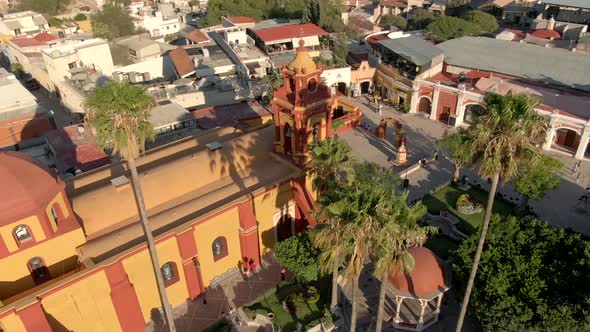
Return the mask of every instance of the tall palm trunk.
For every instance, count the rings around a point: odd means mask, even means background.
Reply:
[[[146,211],[144,199],[141,188],[134,159],[132,158],[128,158],[127,163],[131,173],[131,181],[133,185],[133,189],[137,205],[141,219],[141,224],[143,228],[146,238],[151,259],[153,269],[156,279],[159,293],[166,320],[167,322],[169,331],[174,332],[176,331],[174,322],[166,291],[161,273],[155,245],[151,229],[148,223],[147,213]]]
[[[356,295],[358,287],[358,282],[359,276],[355,275],[352,280],[352,294],[351,298],[352,304],[351,312],[350,325],[350,332],[356,332],[357,314],[357,306]]]
[[[381,332],[383,324],[384,303],[385,299],[385,293],[386,295],[388,273],[384,272],[381,277],[381,282],[380,289],[378,306],[376,324],[376,332]]]
[[[499,172],[493,175],[491,188],[489,194],[488,200],[480,237],[470,274],[466,288],[457,325],[456,332],[461,332],[465,317],[468,305],[479,263],[482,253],[484,244],[487,234],[492,214],[494,200],[499,180]]]
[[[452,182],[453,184],[457,182],[459,178],[460,174],[461,165],[455,164],[454,165],[454,172]]]
[[[339,270],[338,272],[339,264],[339,259],[338,261],[339,251],[337,247],[335,249],[332,276],[332,285],[331,304],[330,308],[332,313],[336,311],[338,303],[338,280]]]

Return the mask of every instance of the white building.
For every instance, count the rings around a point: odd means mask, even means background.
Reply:
[[[176,13],[172,3],[161,3],[154,7],[142,7],[134,12],[132,12],[132,17],[135,27],[138,28],[144,29],[149,32],[151,37],[163,37],[177,33],[184,27],[184,23],[181,18],[182,16]]]
[[[46,31],[50,28],[47,21],[42,15],[32,11],[22,12],[4,15],[4,17],[0,19],[0,35],[10,35],[14,37]]]
[[[72,76],[72,69],[79,68],[88,68],[102,73],[105,75],[110,76],[114,70],[114,66],[112,60],[109,46],[107,40],[96,38],[83,41],[78,43],[62,45],[41,51],[48,72],[51,79],[55,82],[62,81]]]

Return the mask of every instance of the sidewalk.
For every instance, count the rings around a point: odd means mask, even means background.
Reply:
[[[206,290],[205,294],[201,296],[195,301],[189,301],[173,308],[173,314],[177,332],[192,332],[204,330],[213,324],[226,316],[231,308],[236,309],[250,302],[278,284],[281,280],[280,272],[281,268],[279,264],[273,256],[267,256],[263,258],[261,269],[257,274],[247,281],[243,277],[239,270],[236,268],[217,278],[214,283]],[[157,321],[161,321],[160,318],[156,318],[146,326],[146,332],[163,332],[168,330],[164,327],[158,326]]]
[[[453,170],[453,165],[440,154],[439,160],[428,164],[425,168],[419,168],[406,175],[406,169],[414,165],[422,158],[431,159],[438,140],[442,137],[445,131],[452,131],[456,129],[439,122],[428,119],[421,115],[400,113],[387,106],[383,106],[381,116],[376,111],[374,105],[368,102],[365,97],[351,98],[363,111],[363,122],[368,123],[371,128],[368,132],[362,129],[346,132],[339,136],[348,143],[357,158],[372,162],[397,171],[402,179],[408,178],[410,182],[409,195],[409,201],[421,198],[432,190],[450,181]],[[579,161],[572,157],[556,151],[542,151],[563,162],[565,166],[561,173],[562,180],[559,186],[540,200],[528,202],[539,216],[553,225],[564,228],[571,228],[585,235],[590,235],[590,211],[581,208],[578,199],[584,192],[586,187],[590,186],[590,160],[583,160],[580,167],[581,176],[577,180],[577,174],[572,174],[573,164]],[[407,167],[394,167],[390,160],[395,158],[396,149],[393,145],[395,133],[392,127],[388,127],[386,141],[374,137],[374,130],[382,117],[392,117],[401,122],[406,133],[409,163]],[[485,189],[489,186],[485,180],[480,178],[473,169],[463,169],[460,175],[467,175],[470,179],[479,181]],[[521,197],[514,191],[512,183],[504,184],[500,183],[498,191],[510,197]]]

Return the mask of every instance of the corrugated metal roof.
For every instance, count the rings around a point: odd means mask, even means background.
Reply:
[[[457,66],[506,74],[527,79],[565,86],[590,92],[590,56],[584,54],[556,48],[547,48],[531,44],[514,42],[482,37],[463,37],[443,42],[436,46],[445,53],[445,62]]]
[[[383,40],[379,41],[382,46],[403,57],[415,64],[421,66],[428,63],[434,58],[443,52],[433,45],[419,38],[410,36],[401,38]]]
[[[569,7],[575,7],[587,9],[590,9],[590,1],[588,0],[542,0],[542,3],[551,5],[555,5]]]

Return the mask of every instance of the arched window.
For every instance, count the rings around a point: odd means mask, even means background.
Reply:
[[[213,241],[212,246],[212,250],[214,261],[217,261],[227,256],[228,254],[227,246],[227,242],[225,237],[218,237]]]
[[[315,91],[317,87],[317,80],[313,78],[311,78],[308,82],[308,91],[311,92]]]
[[[313,138],[314,142],[321,140],[321,124],[319,123],[315,123],[312,130]]]
[[[167,287],[179,281],[179,277],[177,268],[176,263],[172,262],[168,262],[161,266],[161,272],[165,287],[166,286]]]
[[[19,245],[20,245],[29,241],[33,240],[31,231],[30,230],[28,226],[22,224],[17,226],[14,229],[14,235]]]
[[[41,284],[47,281],[51,278],[48,270],[43,261],[40,257],[32,257],[28,262],[28,266],[32,277],[34,281],[37,285]]]

